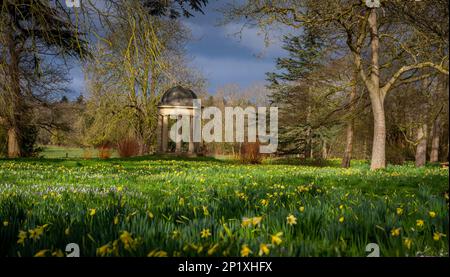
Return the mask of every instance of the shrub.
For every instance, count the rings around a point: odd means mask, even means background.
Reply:
[[[140,146],[139,142],[134,138],[128,138],[121,140],[117,145],[117,149],[120,157],[124,158],[125,157],[129,157],[136,156],[139,154]]]
[[[36,147],[36,142],[38,131],[37,127],[34,125],[26,125],[22,127],[20,135],[21,135],[21,143],[20,141],[21,155],[24,157],[38,157],[40,152],[42,152],[43,149],[39,147]]]
[[[106,145],[105,145],[98,147],[98,157],[102,159],[109,159],[111,156],[111,150],[110,146]]]
[[[248,164],[260,164],[262,161],[263,156],[260,152],[260,146],[259,142],[246,142],[241,145],[239,153],[239,159],[241,163]]]

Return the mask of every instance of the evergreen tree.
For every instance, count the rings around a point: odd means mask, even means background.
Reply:
[[[267,79],[271,84],[267,87],[272,91],[271,100],[273,104],[279,107],[280,111],[280,152],[301,154],[305,157],[311,157],[313,152],[314,142],[316,142],[316,147],[322,145],[326,133],[320,130],[321,124],[317,121],[315,109],[319,109],[317,99],[318,94],[313,87],[318,84],[317,74],[323,66],[323,58],[325,54],[325,45],[316,34],[311,30],[306,30],[301,36],[285,36],[283,49],[288,52],[288,56],[277,59],[276,64],[277,72],[267,73]]]

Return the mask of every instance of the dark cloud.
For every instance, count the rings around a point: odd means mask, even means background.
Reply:
[[[275,69],[275,58],[284,54],[281,48],[280,37],[271,37],[270,44],[266,47],[264,37],[257,28],[249,28],[243,29],[239,36],[235,34],[240,31],[242,25],[239,23],[233,23],[223,26],[219,26],[219,22],[223,15],[216,10],[223,6],[226,2],[212,0],[205,10],[205,14],[196,13],[194,17],[182,19],[183,23],[192,30],[193,40],[189,42],[186,48],[188,54],[192,59],[191,64],[199,69],[205,76],[208,80],[209,86],[208,90],[211,94],[219,87],[229,83],[234,83],[239,85],[244,88],[250,86],[255,83],[260,83],[265,80],[265,73]],[[84,79],[78,65],[72,70],[73,76],[73,80],[70,86],[74,92],[84,92]]]

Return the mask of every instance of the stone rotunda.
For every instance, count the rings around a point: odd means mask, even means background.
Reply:
[[[199,153],[199,142],[193,142],[193,122],[194,116],[201,116],[201,107],[194,107],[194,100],[198,98],[194,92],[181,86],[175,86],[164,93],[158,105],[158,122],[157,135],[158,153],[169,153],[169,133],[171,122],[170,118],[175,119],[179,122],[182,116],[189,116],[190,127],[190,138],[188,142],[187,153],[190,155],[195,155]],[[183,141],[176,142],[175,153],[181,154],[183,149]],[[179,132],[176,136],[182,136]]]

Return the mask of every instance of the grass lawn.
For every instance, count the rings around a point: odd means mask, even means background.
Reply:
[[[66,159],[42,159],[0,160],[0,256],[61,256],[68,243],[78,243],[82,256],[309,256],[366,256],[365,248],[368,243],[378,243],[381,256],[414,256],[421,255],[448,256],[449,219],[448,214],[448,170],[433,166],[418,169],[410,165],[389,167],[383,171],[371,172],[367,163],[357,161],[351,169],[340,169],[337,161],[330,161],[326,167],[300,166],[291,161],[266,162],[262,165],[240,165],[234,162],[209,158],[186,159],[165,157],[149,157],[129,159],[89,160],[71,158]]]
[[[89,155],[93,158],[98,158],[98,150],[91,148],[84,148],[86,149],[75,147],[71,147],[49,146],[40,146],[43,150],[39,156],[43,158],[49,159],[78,158],[85,158],[85,155]],[[117,151],[111,150],[111,157],[113,158],[118,157]]]

